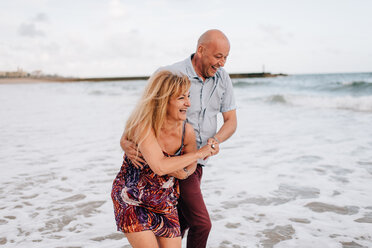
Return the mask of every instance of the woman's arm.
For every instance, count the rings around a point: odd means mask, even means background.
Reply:
[[[184,154],[185,154],[197,151],[196,139],[195,132],[193,128],[190,124],[186,123],[185,131],[184,144]],[[169,174],[169,175],[181,180],[185,179],[195,172],[197,166],[197,162],[195,161],[184,168]],[[186,168],[187,172],[184,170]]]
[[[155,174],[162,176],[177,171],[186,167],[199,159],[203,159],[208,156],[212,154],[213,150],[210,145],[206,145],[199,149],[180,156],[172,157],[168,157],[164,155],[159,144],[158,143],[153,131],[151,130],[149,134],[140,145],[139,148],[145,160]]]

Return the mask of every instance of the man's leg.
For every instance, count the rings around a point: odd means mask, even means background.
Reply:
[[[180,187],[179,210],[181,229],[183,235],[185,230],[184,228],[188,226],[189,228],[187,240],[187,248],[202,248],[206,247],[208,237],[211,227],[211,223],[207,209],[205,205],[201,191],[200,186],[202,175],[202,168],[199,164],[196,170],[188,179],[180,181]]]
[[[181,236],[183,238],[187,229],[189,229],[189,225],[182,212],[181,203],[179,198],[177,207],[179,219],[180,224]]]

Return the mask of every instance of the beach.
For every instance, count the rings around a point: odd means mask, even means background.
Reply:
[[[0,78],[0,84],[19,84],[34,83],[51,82],[50,80],[43,80],[35,78]]]
[[[311,248],[316,247],[349,248],[372,247],[372,73],[357,73],[353,74],[324,74],[290,75],[286,77],[237,79],[233,80],[237,105],[238,129],[232,138],[222,144],[218,155],[211,158],[203,173],[202,190],[212,222],[212,229],[208,243],[209,248],[242,247],[286,248],[291,247]],[[116,230],[112,202],[110,196],[112,183],[121,166],[123,154],[119,142],[127,118],[134,107],[146,83],[142,80],[119,82],[101,82],[46,83],[28,80],[4,84],[0,82],[0,150],[0,247],[130,247],[124,235]]]

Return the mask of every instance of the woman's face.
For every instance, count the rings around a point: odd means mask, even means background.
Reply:
[[[171,96],[167,106],[167,117],[177,121],[184,120],[186,120],[186,112],[187,110],[190,106],[189,91],[177,96],[175,95]]]

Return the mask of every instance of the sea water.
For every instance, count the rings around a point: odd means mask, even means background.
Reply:
[[[221,145],[220,153],[211,159],[204,169],[202,192],[212,220],[212,228],[207,247],[372,247],[372,73],[352,74],[291,75],[287,77],[239,79],[233,80],[237,105],[238,128],[234,136]],[[127,118],[134,107],[147,81],[128,81],[124,82],[37,83],[33,84],[0,85],[0,246],[13,247],[130,247],[124,235],[116,230],[110,193],[112,182],[120,168],[123,154],[119,142]]]

